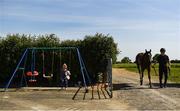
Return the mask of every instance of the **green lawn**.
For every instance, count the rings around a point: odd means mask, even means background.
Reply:
[[[169,76],[169,80],[173,82],[180,83],[180,64],[176,64],[178,63],[174,64],[171,64],[171,72]],[[137,72],[138,74],[138,71],[136,66],[137,65],[133,63],[125,64],[127,63],[124,63],[120,64],[113,64],[113,68],[124,68],[128,70],[133,72]],[[156,75],[154,70],[152,67],[151,72],[152,77],[158,79],[158,75]],[[157,63],[155,67],[157,74],[158,72],[158,64]],[[147,74],[147,71],[145,71],[145,74]]]

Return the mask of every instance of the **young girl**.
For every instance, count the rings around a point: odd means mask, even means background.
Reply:
[[[69,70],[68,71],[67,66],[64,62],[61,72],[61,84],[62,90],[64,86],[66,90],[67,86],[68,88],[68,80],[70,80],[70,76],[71,74]]]

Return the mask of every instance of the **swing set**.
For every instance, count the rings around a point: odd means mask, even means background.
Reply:
[[[15,69],[5,87],[5,91],[7,91],[11,84],[15,84],[13,83],[16,79],[16,77],[20,75],[20,83],[19,81],[20,86],[18,88],[24,87],[28,87],[30,82],[30,84],[35,84],[40,81],[39,78],[44,78],[48,80],[51,80],[58,77],[54,77],[54,66],[57,61],[55,58],[55,54],[56,56],[58,55],[57,52],[59,52],[59,59],[60,59],[58,64],[62,65],[62,51],[69,51],[69,66],[71,63],[71,54],[73,50],[76,55],[75,58],[75,60],[76,58],[79,64],[79,70],[81,77],[81,85],[80,83],[79,88],[76,92],[72,99],[76,99],[75,98],[81,88],[84,88],[85,92],[84,93],[84,98],[82,99],[86,99],[85,98],[86,93],[88,93],[88,86],[92,85],[92,83],[85,64],[81,56],[79,49],[75,47],[51,47],[53,48],[47,47],[35,47],[31,48],[27,48],[22,55]],[[109,73],[109,77],[108,83],[110,84],[109,87],[111,95],[112,97],[112,66],[110,66]],[[37,66],[37,60],[40,61],[42,60],[42,69],[38,69]],[[49,59],[48,63],[50,71],[49,72],[46,70],[47,68],[47,64],[46,62],[48,59],[45,58],[52,58],[50,59]],[[38,60],[37,57],[39,52],[41,56],[40,56]],[[49,56],[45,54],[45,50],[48,53],[46,54],[50,54]],[[28,64],[28,59],[30,62],[30,64]],[[71,70],[71,67],[69,67],[69,70]],[[108,64],[112,64],[111,62]],[[30,68],[26,67],[29,66]],[[59,67],[58,67],[59,69],[61,68]]]
[[[74,51],[77,56],[77,59],[79,63],[80,67],[80,71],[85,89],[87,88],[87,84],[90,84],[91,82],[87,69],[81,56],[79,49],[75,47],[56,47],[52,48],[48,47],[36,47],[32,48],[27,48],[22,55],[21,58],[14,71],[6,86],[5,85],[5,90],[7,90],[10,86],[10,85],[17,75],[21,75],[20,86],[18,87],[22,87],[25,82],[25,86],[28,87],[28,82],[30,83],[34,83],[38,82],[38,80],[37,78],[42,75],[43,78],[50,79],[54,77],[54,68],[55,56],[55,52],[59,52],[60,59],[60,63],[61,65],[62,57],[62,51],[70,51],[69,54],[69,58],[71,58],[71,51]],[[48,60],[48,65],[51,65],[51,70],[49,74],[46,70],[45,63],[45,51],[49,54],[50,51],[52,54],[51,58],[52,58],[51,62],[50,64]],[[37,53],[41,53],[41,55],[42,55],[40,59],[42,59],[42,71],[41,71],[38,69],[37,68],[36,63]],[[30,58],[31,63],[30,64],[30,70],[27,69],[27,64],[29,65],[27,62],[27,57],[28,59],[29,55],[31,55],[31,60]],[[69,59],[69,64],[71,64],[71,59]]]

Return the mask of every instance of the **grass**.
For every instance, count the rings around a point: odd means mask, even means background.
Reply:
[[[171,71],[168,79],[172,82],[179,83],[180,83],[180,63],[175,63],[171,64]],[[122,63],[120,64],[113,64],[113,68],[125,68],[127,70],[138,73],[138,70],[136,64],[132,63],[127,64],[129,63]],[[152,78],[158,79],[158,75],[156,75],[154,70],[152,67],[151,72]],[[156,64],[155,67],[157,74],[158,72],[158,64]],[[147,71],[145,71],[145,75],[147,75]]]

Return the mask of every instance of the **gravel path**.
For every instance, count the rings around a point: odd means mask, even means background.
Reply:
[[[172,85],[176,87],[173,87],[161,88],[161,89],[157,87],[158,82],[157,81],[153,81],[151,82],[155,84],[152,89],[149,89],[147,77],[145,76],[144,85],[142,86],[139,85],[139,75],[136,73],[131,72],[127,71],[124,69],[113,69],[113,73],[114,87],[115,92],[117,93],[118,99],[122,100],[126,103],[128,103],[130,107],[128,108],[135,108],[139,110],[180,110],[180,88],[178,85],[180,84],[174,85]],[[174,83],[170,83],[168,84],[172,84]]]
[[[113,97],[112,99],[104,99],[102,95],[100,100],[99,100],[96,92],[95,96],[95,100],[91,100],[91,93],[87,93],[86,100],[82,100],[84,91],[82,89],[75,100],[72,100],[72,97],[75,92],[76,91],[71,89],[65,90],[53,90],[49,91],[45,90],[24,90],[5,92],[0,92],[0,110],[180,110],[180,88],[177,84],[167,88],[159,89],[156,85],[157,81],[153,81],[154,85],[153,89],[149,89],[148,84],[147,77],[145,77],[144,85],[142,86],[139,85],[139,75],[136,73],[130,72],[123,69],[113,69],[113,82],[114,86]]]

